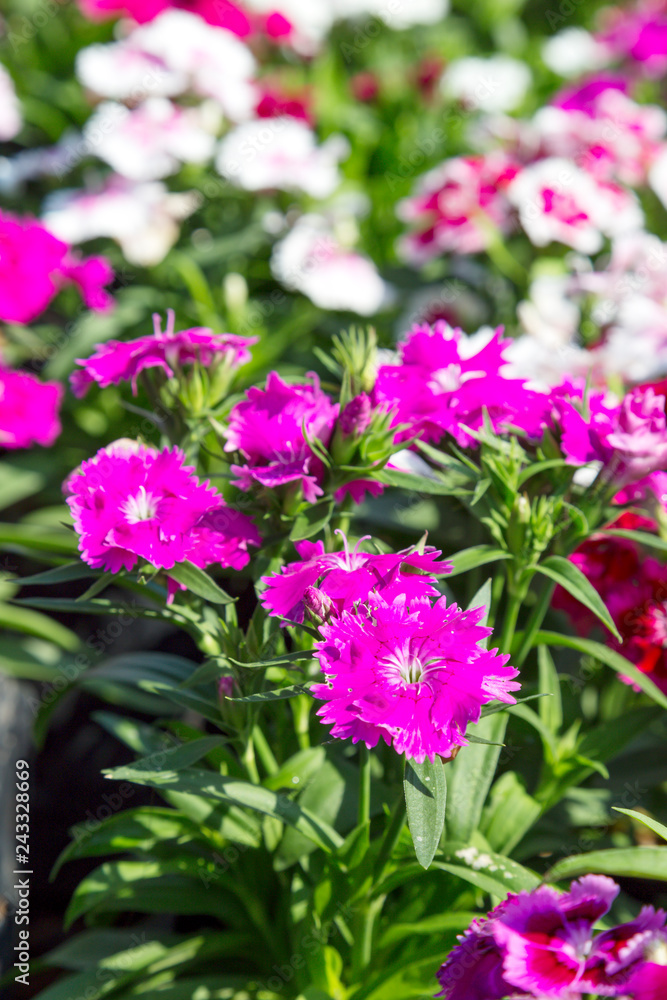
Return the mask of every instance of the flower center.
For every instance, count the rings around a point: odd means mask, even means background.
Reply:
[[[384,658],[382,662],[384,666],[388,667],[393,671],[397,672],[402,681],[407,685],[419,683],[425,671],[425,665],[421,658],[409,649],[409,645],[395,650]]]
[[[125,503],[121,504],[120,509],[130,524],[152,520],[156,517],[159,503],[159,499],[152,494],[147,492],[144,486],[141,486],[138,493],[134,496],[129,498]]]

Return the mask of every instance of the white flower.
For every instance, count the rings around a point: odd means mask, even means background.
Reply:
[[[581,253],[588,254],[599,252],[603,244],[603,235],[613,236],[640,228],[643,223],[643,214],[635,196],[626,189],[598,181],[566,159],[554,157],[545,159],[523,169],[512,182],[508,190],[509,199],[518,209],[522,226],[532,243],[538,246],[545,246],[554,241],[570,246]]]
[[[193,213],[200,203],[200,196],[195,192],[170,193],[162,182],[133,183],[120,176],[111,176],[102,189],[95,191],[61,189],[46,198],[42,219],[52,233],[68,243],[78,243],[101,237],[109,237],[117,240],[127,260],[139,266],[153,266],[161,261],[179,237],[179,222]]]
[[[12,79],[8,72],[0,64],[0,140],[4,141],[12,139],[20,130],[23,123],[19,104]]]
[[[229,30],[207,24],[201,17],[183,10],[171,9],[162,13],[151,22],[136,29],[131,36],[133,45],[152,56],[161,60],[171,72],[182,74],[189,80],[191,89],[201,95],[211,97],[218,101],[225,115],[233,121],[241,121],[251,116],[257,99],[257,92],[253,81],[256,70],[256,62],[248,47]]]
[[[255,120],[242,124],[229,133],[221,142],[216,162],[217,170],[236,185],[247,190],[274,189],[303,192],[317,198],[324,198],[330,195],[339,184],[338,162],[346,156],[349,150],[348,142],[341,136],[333,135],[317,147],[315,133],[303,122],[288,116]]]
[[[389,296],[389,288],[380,277],[373,263],[367,258],[339,243],[330,224],[323,216],[308,214],[301,217],[291,231],[274,249],[271,261],[272,274],[289,289],[300,291],[321,309],[350,311],[365,316],[371,316],[383,307]]]
[[[180,108],[165,98],[151,98],[131,111],[123,105],[113,102],[103,102],[85,125],[84,134],[90,152],[104,160],[118,173],[132,180],[145,181],[164,177],[177,171],[183,162],[202,163],[211,158],[215,148],[215,137],[207,130],[205,111],[201,108]]]
[[[116,100],[137,102],[148,97],[170,97],[183,93],[189,86],[188,76],[183,72],[170,69],[164,62],[140,48],[130,39],[108,44],[96,44],[80,50],[76,58],[76,75],[84,86],[98,95]]]
[[[614,55],[605,45],[584,29],[579,27],[569,27],[558,33],[544,43],[541,54],[544,62],[553,72],[563,77],[573,77],[608,65]]]
[[[521,104],[531,83],[531,74],[525,63],[504,55],[498,55],[487,58],[469,57],[453,61],[448,67],[442,79],[442,90],[449,98],[461,101],[469,107],[488,113],[493,113],[513,110]]]
[[[571,340],[578,328],[580,320],[580,311],[572,296],[572,280],[569,275],[543,275],[536,278],[531,284],[529,291],[529,299],[521,302],[518,307],[518,316],[525,331],[547,347],[557,349]]]

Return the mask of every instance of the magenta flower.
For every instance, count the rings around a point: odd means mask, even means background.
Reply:
[[[378,371],[374,394],[375,401],[395,413],[393,425],[405,424],[409,427],[397,436],[400,441],[416,435],[427,440],[438,440],[449,432],[461,446],[474,446],[476,442],[467,429],[481,430],[487,413],[495,431],[516,427],[535,440],[549,421],[549,396],[526,388],[523,380],[507,378],[501,373],[506,362],[504,352],[511,342],[501,339],[501,329],[497,329],[490,337],[481,332],[471,337],[439,320],[434,326],[420,325],[414,327],[404,342],[399,345],[400,361],[397,365],[383,365]]]
[[[77,285],[87,306],[98,311],[106,311],[112,306],[112,299],[103,287],[113,280],[113,271],[105,258],[97,257],[82,260],[74,255],[67,244],[59,240],[38,222],[30,219],[21,219],[7,213],[0,213],[0,320],[12,323],[29,323],[42,313],[63,284],[70,282]]]
[[[234,483],[244,490],[250,490],[255,483],[266,488],[274,488],[289,484],[300,484],[305,499],[312,503],[322,494],[323,464],[316,456],[304,436],[304,428],[308,438],[320,440],[324,446],[328,445],[339,408],[321,389],[317,376],[311,373],[312,384],[287,385],[276,372],[270,372],[264,389],[253,387],[249,389],[244,400],[235,405],[230,414],[225,451],[238,451],[245,462],[241,465],[232,465],[232,471],[239,477]]]
[[[315,587],[333,602],[333,611],[338,617],[358,602],[367,600],[372,591],[380,592],[388,602],[404,596],[409,600],[421,597],[437,596],[433,574],[450,572],[451,563],[436,561],[441,552],[428,545],[421,554],[414,547],[397,553],[380,554],[360,552],[359,547],[363,537],[351,551],[343,533],[339,531],[344,544],[344,552],[325,553],[323,543],[304,540],[294,545],[302,561],[283,566],[280,573],[262,578],[267,587],[262,596],[262,603],[272,616],[277,616],[301,623],[304,619],[304,597],[309,588]]]
[[[505,665],[509,657],[478,645],[492,630],[478,624],[485,608],[463,611],[442,597],[433,603],[427,596],[410,600],[395,596],[390,604],[383,593],[370,595],[368,604],[354,613],[347,611],[320,629],[325,639],[317,644],[316,654],[327,681],[310,687],[314,696],[326,702],[317,712],[324,724],[332,726],[330,735],[375,747],[381,737],[397,751],[419,762],[439,756],[449,758],[456,747],[467,745],[466,726],[479,720],[482,706],[493,700],[516,703],[511,693],[520,687],[514,680],[519,671]]]
[[[185,456],[179,449],[157,449],[129,441],[121,441],[102,449],[69,477],[65,484],[75,529],[80,536],[79,547],[83,560],[91,566],[114,572],[133,569],[139,557],[159,568],[170,569],[177,563],[188,560],[201,567],[216,563],[239,569],[249,562],[248,546],[261,544],[259,533],[247,516],[226,506],[221,496],[206,482],[199,482],[192,469],[184,464]]]
[[[656,394],[652,388],[637,387],[626,394],[621,404],[610,403],[601,392],[591,393],[587,402],[589,412],[587,418],[569,401],[556,401],[555,406],[560,415],[562,434],[561,446],[568,461],[579,465],[598,460],[606,469],[607,476],[620,488],[667,467],[667,423],[663,396]]]
[[[197,14],[211,25],[225,28],[240,37],[246,37],[251,31],[250,20],[241,8],[230,0],[78,0],[83,13],[91,19],[99,20],[123,14],[128,15],[141,24],[151,21],[163,11],[172,8],[186,9]]]
[[[620,889],[614,881],[604,876],[589,875],[572,884],[570,892],[562,894],[547,886],[541,886],[532,893],[521,893],[510,900],[493,925],[493,935],[503,951],[503,969],[506,980],[530,994],[565,1000],[582,993],[591,993],[603,996],[620,996],[626,992],[628,980],[644,958],[644,949],[665,924],[665,913],[645,906],[635,920],[593,936],[592,927],[608,910]]]
[[[0,364],[0,446],[9,449],[27,448],[35,444],[50,446],[62,431],[58,414],[63,394],[63,386],[56,382],[43,383],[28,373],[6,369]]]
[[[652,961],[650,955],[644,964],[640,965],[627,987],[628,995],[635,1000],[663,1000],[667,995],[667,964],[660,964]],[[663,935],[662,941],[663,959],[664,955],[665,940]]]
[[[127,342],[111,341],[96,346],[95,352],[89,359],[75,359],[84,369],[73,373],[70,379],[75,395],[82,397],[94,382],[103,387],[130,380],[135,396],[137,391],[137,378],[142,371],[151,368],[160,368],[167,377],[172,377],[186,364],[198,363],[206,367],[216,364],[225,364],[232,370],[248,362],[252,358],[248,349],[258,338],[247,338],[227,333],[217,334],[207,328],[195,328],[174,332],[174,310],[168,310],[167,326],[163,333],[159,314],[153,314],[154,334]]]

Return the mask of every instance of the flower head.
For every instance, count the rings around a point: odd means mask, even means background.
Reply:
[[[56,382],[43,383],[28,373],[6,369],[0,363],[0,448],[16,449],[31,447],[34,443],[47,446],[52,444],[61,431],[61,426],[58,414],[63,394],[63,386]]]
[[[436,996],[451,1000],[500,1000],[513,993],[513,986],[504,978],[502,964],[502,952],[493,935],[493,920],[506,908],[507,900],[495,908],[483,920],[474,920],[466,932],[459,936],[459,943],[452,951],[436,974],[442,989]]]
[[[470,337],[440,320],[432,327],[420,325],[414,327],[404,342],[399,345],[400,363],[379,367],[374,393],[375,401],[394,411],[394,426],[404,424],[409,428],[398,435],[400,441],[416,434],[427,440],[439,440],[446,432],[452,434],[460,445],[471,446],[476,441],[467,429],[480,430],[484,425],[486,412],[495,431],[515,427],[522,429],[532,438],[539,437],[548,419],[549,403],[546,395],[527,389],[522,380],[506,378],[502,370],[506,363],[504,353],[510,342],[501,339],[501,330],[480,332]]]
[[[509,657],[478,645],[492,630],[479,624],[485,608],[464,611],[440,598],[434,603],[427,597],[386,599],[386,594],[371,594],[367,604],[354,613],[347,611],[321,628],[324,639],[318,644],[317,657],[327,680],[310,688],[313,694],[326,702],[317,712],[334,737],[363,741],[370,749],[382,738],[398,752],[421,763],[436,756],[451,757],[456,748],[467,745],[466,725],[479,721],[482,705],[496,699],[513,705],[518,671],[505,665]]]
[[[39,223],[31,219],[21,219],[7,213],[0,213],[0,320],[13,323],[29,323],[43,312],[62,285],[69,282],[78,284],[86,305],[99,311],[107,311],[113,301],[103,287],[113,279],[113,272],[106,259],[100,257],[82,261],[71,253],[70,248]]]
[[[298,622],[304,621],[304,599],[308,590],[315,587],[333,602],[333,611],[338,617],[344,611],[353,609],[358,602],[367,600],[372,591],[380,593],[388,600],[404,596],[409,599],[426,596],[437,596],[433,574],[449,572],[451,563],[436,561],[441,552],[427,545],[421,553],[415,547],[396,553],[378,554],[359,551],[362,538],[352,550],[345,536],[339,531],[344,543],[344,552],[325,553],[323,543],[304,540],[294,544],[302,561],[287,564],[278,574],[261,578],[267,587],[262,596],[262,603],[270,614]]]
[[[121,441],[102,449],[67,479],[65,486],[83,560],[93,567],[118,572],[124,567],[130,571],[141,558],[157,567],[169,569],[186,559],[203,568],[213,562],[239,569],[249,562],[248,545],[259,545],[261,540],[256,528],[247,516],[226,506],[220,495],[207,483],[198,480],[179,449],[157,449],[129,441]]]
[[[235,483],[242,489],[249,490],[255,483],[270,488],[295,483],[302,485],[304,498],[311,503],[323,492],[319,484],[322,478],[323,466],[310,447],[304,435],[304,429],[310,439],[318,438],[326,447],[329,441],[339,409],[321,389],[316,375],[311,374],[312,384],[287,385],[276,372],[270,372],[264,389],[253,387],[249,389],[244,400],[235,405],[230,414],[225,451],[238,451],[245,461],[243,465],[232,465],[232,471],[239,477]]]
[[[154,334],[127,342],[111,341],[96,346],[94,354],[89,359],[76,359],[83,369],[71,375],[72,388],[77,396],[84,396],[91,384],[98,383],[102,388],[125,381],[131,381],[134,395],[137,391],[137,378],[142,371],[151,368],[160,368],[167,377],[172,377],[186,364],[198,363],[206,367],[220,362],[234,369],[248,362],[251,356],[248,348],[254,344],[257,338],[246,338],[226,333],[218,334],[207,328],[195,328],[174,332],[174,312],[169,309],[166,330],[162,332],[159,314],[154,314]]]

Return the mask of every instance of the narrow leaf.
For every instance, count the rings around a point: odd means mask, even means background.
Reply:
[[[184,584],[189,591],[213,603],[220,604],[226,604],[233,603],[234,599],[229,595],[203,570],[187,560],[181,563],[177,564],[168,571],[169,576],[178,582]]]
[[[307,685],[298,684],[278,689],[256,693],[248,696],[240,697],[227,697],[226,700],[234,702],[251,703],[259,703],[293,698],[301,694],[309,694],[309,688]]]
[[[636,820],[644,825],[660,836],[663,840],[667,841],[667,827],[651,817],[637,811],[629,809],[613,806],[614,811],[622,813]]]
[[[544,877],[545,881],[559,881],[590,873],[605,874],[613,876],[650,879],[663,881],[667,880],[667,848],[660,846],[646,846],[585,852],[565,858],[548,871]]]
[[[510,558],[510,553],[491,545],[476,545],[460,551],[449,558],[453,568],[451,572],[439,575],[448,578],[456,576],[482,565]]]
[[[581,603],[596,615],[600,620],[620,642],[621,637],[606,606],[598,593],[580,569],[568,559],[561,556],[551,555],[535,566],[536,570],[559,584]]]
[[[422,764],[412,760],[407,761],[403,780],[408,822],[419,864],[425,869],[429,867],[437,849],[444,825],[446,802],[446,778],[442,759],[435,754],[433,763],[426,758]]]

